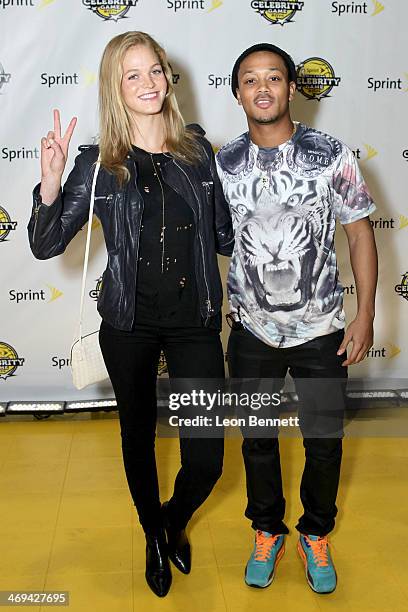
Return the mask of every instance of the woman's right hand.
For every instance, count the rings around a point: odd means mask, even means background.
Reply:
[[[54,131],[49,131],[46,137],[41,138],[41,187],[40,192],[43,203],[52,203],[58,195],[61,184],[61,180],[65,167],[68,155],[69,144],[77,121],[76,117],[72,118],[63,137],[61,137],[61,132],[60,115],[59,110],[54,110]]]

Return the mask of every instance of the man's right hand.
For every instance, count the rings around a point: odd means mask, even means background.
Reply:
[[[76,117],[72,118],[63,137],[61,137],[61,127],[59,110],[53,110],[54,120],[54,131],[49,131],[46,137],[41,138],[41,184],[40,193],[43,204],[51,204],[57,197],[60,189],[62,176],[64,171],[68,155],[69,144],[77,121]]]

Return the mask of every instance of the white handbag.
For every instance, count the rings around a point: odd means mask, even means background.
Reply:
[[[109,378],[99,344],[98,331],[83,336],[82,327],[84,300],[85,288],[89,256],[93,212],[94,206],[96,182],[100,167],[100,161],[98,157],[93,178],[87,233],[82,280],[79,322],[78,326],[71,349],[71,367],[74,386],[80,390],[90,385]]]

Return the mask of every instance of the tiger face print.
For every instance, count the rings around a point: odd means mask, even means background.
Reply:
[[[237,253],[247,282],[252,288],[256,302],[264,311],[290,311],[302,308],[309,300],[313,292],[315,271],[319,258],[324,252],[325,231],[331,224],[329,208],[321,204],[322,200],[317,198],[316,181],[293,181],[290,174],[283,174],[278,182],[273,180],[271,186],[276,198],[270,198],[268,206],[257,208],[255,212],[248,211],[238,202],[234,203],[235,213],[235,222],[239,221],[236,234]]]

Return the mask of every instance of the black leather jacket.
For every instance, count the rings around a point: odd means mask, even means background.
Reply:
[[[103,276],[97,307],[102,318],[114,327],[123,330],[130,330],[134,324],[138,251],[144,202],[137,186],[137,168],[132,150],[127,156],[126,163],[131,175],[130,181],[120,188],[115,177],[101,167],[96,184],[94,212],[100,220],[104,234],[108,257],[107,266]],[[204,324],[221,310],[222,302],[222,288],[216,254],[231,255],[233,247],[233,232],[230,214],[217,174],[212,147],[204,137],[204,131],[198,126],[189,126],[199,133],[199,138],[205,150],[204,161],[196,166],[181,163],[169,156],[167,163],[161,165],[163,180],[184,198],[193,210],[196,223],[195,257],[196,275],[201,314]],[[91,186],[99,148],[95,145],[79,147],[81,153],[76,157],[75,165],[57,199],[49,206],[43,205],[39,193],[40,185],[36,186],[33,193],[33,210],[28,226],[29,241],[34,256],[39,259],[47,259],[63,253],[70,241],[88,220]]]

